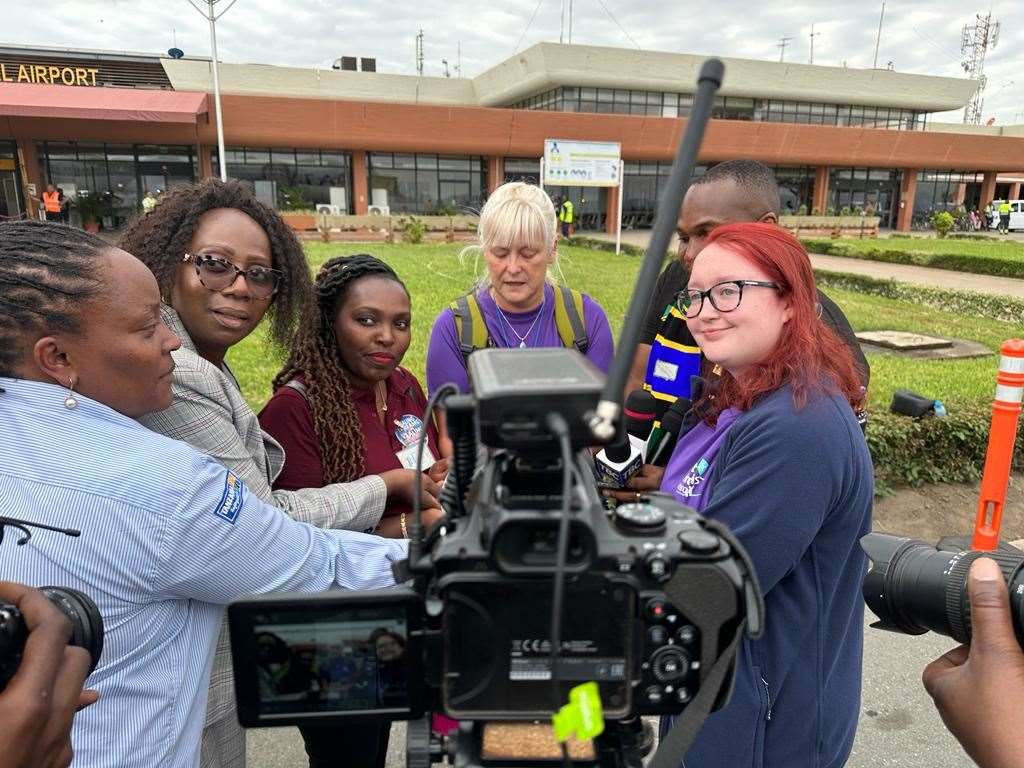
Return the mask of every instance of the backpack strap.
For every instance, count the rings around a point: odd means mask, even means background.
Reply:
[[[491,345],[489,331],[485,322],[475,293],[472,292],[458,298],[449,305],[452,310],[460,347],[464,360],[468,360],[469,355],[475,350],[485,348]]]
[[[556,325],[561,341],[566,348],[575,347],[581,354],[585,354],[589,348],[589,341],[583,320],[583,297],[580,292],[563,285],[557,285],[554,292],[555,300],[554,308]]]

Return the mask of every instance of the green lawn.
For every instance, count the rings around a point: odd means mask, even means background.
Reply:
[[[801,238],[808,252],[895,263],[899,263],[991,275],[1024,278],[1024,243],[1008,240],[987,240],[891,237],[874,239],[840,238]]]
[[[414,327],[413,342],[403,364],[423,379],[426,345],[433,320],[449,302],[472,286],[474,263],[471,255],[463,265],[458,259],[459,245],[307,244],[306,249],[314,269],[330,256],[367,251],[388,261],[405,281],[413,297]],[[886,408],[895,389],[907,387],[954,405],[959,402],[991,400],[997,358],[953,361],[920,361],[873,355],[869,358],[872,368],[871,403],[874,408]],[[856,330],[904,330],[953,336],[979,341],[995,351],[1004,340],[1021,334],[1020,326],[923,307],[916,304],[830,288],[829,295],[842,307]],[[615,337],[619,334],[639,264],[639,258],[576,247],[560,248],[563,272],[569,284],[593,296],[606,309]],[[257,332],[228,355],[248,401],[258,410],[270,395],[270,383],[282,360],[269,351],[261,333]]]

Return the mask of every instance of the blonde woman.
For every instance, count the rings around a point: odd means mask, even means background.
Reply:
[[[479,287],[452,302],[435,320],[428,346],[426,369],[428,389],[432,392],[446,383],[453,383],[462,391],[469,391],[467,359],[474,350],[486,347],[514,348],[575,347],[603,371],[607,371],[613,355],[613,340],[605,312],[591,297],[557,283],[552,275],[557,266],[556,217],[552,199],[539,187],[519,182],[503,184],[491,195],[481,211],[477,247],[482,252],[488,273]]]

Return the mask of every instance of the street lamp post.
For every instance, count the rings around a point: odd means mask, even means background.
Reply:
[[[218,143],[218,162],[221,180],[227,182],[227,173],[222,114],[220,95],[218,59],[215,23],[234,5],[237,0],[231,0],[225,8],[219,13],[215,13],[215,5],[222,0],[200,0],[204,6],[199,6],[195,0],[189,0],[190,4],[208,20],[210,29],[215,108]]]

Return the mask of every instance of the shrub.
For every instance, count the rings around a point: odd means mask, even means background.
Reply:
[[[963,290],[941,289],[859,275],[821,270],[814,270],[818,287],[832,287],[897,300],[907,301],[941,310],[1018,324],[1024,315],[1024,300],[1008,296],[986,294]]]
[[[872,412],[868,421],[867,438],[875,469],[876,493],[886,493],[896,484],[904,483],[916,486],[926,483],[949,482],[975,482],[980,478],[985,459],[991,416],[990,406],[983,404],[968,404],[951,409],[947,418],[927,417],[915,419],[886,412]],[[1024,469],[1024,420],[1019,426],[1013,465],[1017,469]]]
[[[296,186],[281,186],[278,190],[278,206],[280,210],[285,211],[312,210],[315,206],[305,198],[300,188]]]
[[[917,250],[914,244],[905,239],[898,241],[894,238],[871,241],[839,242],[816,238],[802,238],[801,242],[809,252],[814,253],[894,263],[910,264],[966,272],[1018,278],[1024,278],[1024,259],[1012,254],[995,252],[991,255],[958,251],[952,243],[948,252],[923,250],[930,240],[923,240],[922,250]]]
[[[946,211],[942,211],[931,214],[931,223],[940,238],[944,238],[952,229],[955,223],[955,220],[952,214]]]
[[[402,241],[409,244],[417,244],[422,243],[426,227],[424,223],[419,219],[414,216],[410,216],[407,220],[403,219],[403,224]]]
[[[796,214],[802,216],[807,215],[807,209],[808,211],[806,204],[801,204],[798,209]]]

